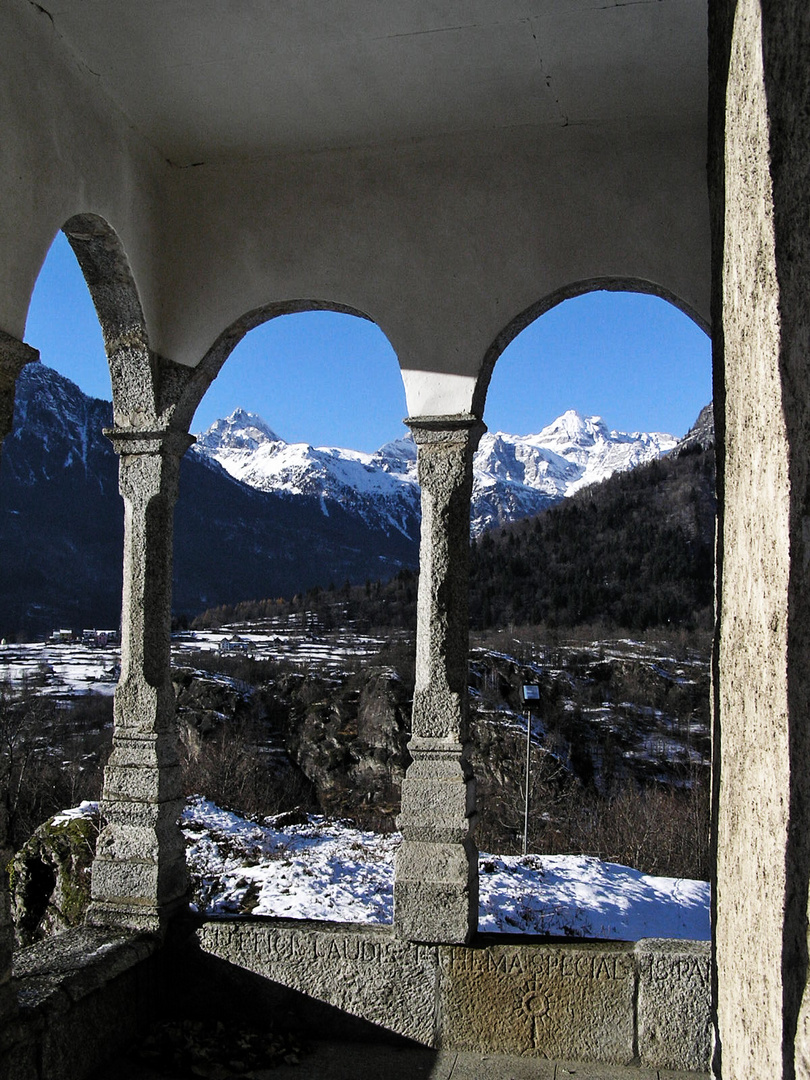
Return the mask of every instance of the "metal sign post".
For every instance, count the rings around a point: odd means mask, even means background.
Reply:
[[[532,703],[539,702],[539,684],[523,684],[522,689],[522,697],[526,711],[527,728],[526,733],[525,793],[523,843],[523,855],[527,856],[528,840],[528,830],[530,799],[531,740],[531,725]]]

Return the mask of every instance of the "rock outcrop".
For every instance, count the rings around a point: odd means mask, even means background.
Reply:
[[[99,814],[95,804],[82,804],[81,813],[64,813],[54,816],[39,827],[10,863],[11,906],[17,946],[26,946],[60,931],[81,925],[90,899],[90,875],[99,828]]]

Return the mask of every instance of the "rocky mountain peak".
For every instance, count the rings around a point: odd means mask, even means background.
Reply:
[[[559,451],[559,447],[572,446],[585,448],[593,446],[596,442],[610,440],[610,433],[600,416],[583,416],[576,410],[572,409],[565,412],[544,429],[535,437],[537,442]]]
[[[715,435],[713,403],[709,403],[701,410],[694,425],[677,445],[676,452],[680,454],[698,448],[706,450],[715,445]]]
[[[227,418],[217,420],[202,434],[197,437],[197,445],[204,448],[212,455],[223,450],[230,450],[254,452],[261,446],[270,443],[281,443],[282,441],[259,415],[237,407]]]

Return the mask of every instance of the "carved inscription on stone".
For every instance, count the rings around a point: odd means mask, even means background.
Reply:
[[[639,975],[638,1014],[638,1048],[642,1063],[650,1067],[708,1071],[711,1055],[710,992],[710,945],[706,942],[647,940],[638,942],[635,949]]]
[[[706,1071],[709,1052],[709,951],[707,943],[651,941],[630,945],[605,943],[440,945],[417,945],[395,937],[392,928],[295,922],[259,920],[207,921],[196,932],[202,950],[267,980],[282,1008],[290,991],[296,994],[289,1004],[306,1023],[363,1021],[430,1046],[483,1053],[503,1053],[554,1059],[630,1063],[638,1055],[645,1066]]]
[[[391,929],[325,925],[321,928],[298,928],[255,921],[242,923],[206,923],[198,932],[198,939],[203,950],[351,1015],[430,1046],[435,1042],[435,1010],[437,967],[436,946],[415,945],[394,938]]]
[[[568,1059],[628,1062],[633,1059],[633,1019],[634,967],[632,952],[626,947],[590,946],[572,947],[495,945],[481,948],[441,950],[441,970],[443,1007],[442,1044],[472,1050]]]

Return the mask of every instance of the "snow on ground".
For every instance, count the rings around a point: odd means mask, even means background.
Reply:
[[[272,824],[258,825],[201,798],[191,799],[181,820],[188,844],[187,858],[199,907],[212,914],[245,912],[282,917],[370,923],[392,922],[393,855],[400,838],[360,831],[346,824],[311,815],[305,824],[274,828]]]
[[[40,694],[64,696],[75,696],[93,692],[112,696],[116,687],[119,650],[113,647],[99,648],[78,644],[35,644],[0,644],[0,680],[16,688],[21,688],[26,685]]]
[[[628,867],[585,856],[524,856],[498,857],[482,854],[479,859],[479,931],[530,933],[633,941],[648,937],[696,940],[710,939],[708,882],[649,876]]]
[[[251,911],[256,914],[356,922],[391,922],[393,910],[393,859],[400,837],[366,833],[342,823],[311,816],[305,824],[282,828],[248,821],[196,798],[184,813],[183,825],[189,846],[188,857],[200,904],[206,912],[225,914]],[[479,928],[484,931],[635,940],[644,937],[709,939],[708,885],[704,882],[652,877],[628,868],[581,856],[504,857],[481,854]],[[0,680],[19,686],[27,682],[39,692],[69,696],[90,692],[113,693],[118,649],[42,644],[0,646]],[[290,623],[250,629],[251,654],[259,658],[276,657],[307,665],[317,658],[337,666],[380,648],[380,641],[345,632],[319,635]],[[232,635],[236,627],[176,637],[172,643],[175,662],[183,662],[193,651],[218,649],[221,638]],[[623,642],[624,648],[656,651],[637,642]],[[655,657],[659,663],[676,663],[668,658]]]
[[[258,660],[281,660],[308,670],[314,665],[326,670],[340,669],[348,662],[377,654],[388,639],[371,637],[348,630],[320,631],[315,628],[308,629],[294,622],[285,620],[275,625],[254,624],[247,628],[238,626],[224,626],[218,631],[199,631],[173,635],[172,650],[174,662],[183,662],[184,654],[217,651],[223,638],[232,638],[236,634],[247,647],[248,655]]]
[[[192,632],[175,635],[172,639],[172,660],[181,665],[195,652],[217,652],[223,639],[231,639],[237,631],[249,648],[249,655],[257,659],[282,660],[308,670],[315,664],[327,671],[340,671],[348,662],[377,654],[386,642],[382,639],[345,631],[331,631],[317,634],[285,619],[284,624],[245,632],[244,628],[224,627],[220,631]],[[120,649],[115,646],[99,647],[73,643],[0,644],[0,680],[17,689],[27,686],[41,694],[69,697],[91,693],[112,695],[115,689],[120,661]]]
[[[254,914],[366,923],[391,923],[393,916],[393,859],[401,838],[396,834],[385,836],[361,831],[345,823],[310,815],[305,824],[276,828],[270,818],[265,825],[255,824],[198,797],[190,800],[182,820],[188,844],[187,854],[199,906],[210,914],[235,914],[248,911]],[[650,937],[709,940],[709,883],[645,875],[626,867],[582,856],[494,856],[480,855],[479,931],[628,940]]]

